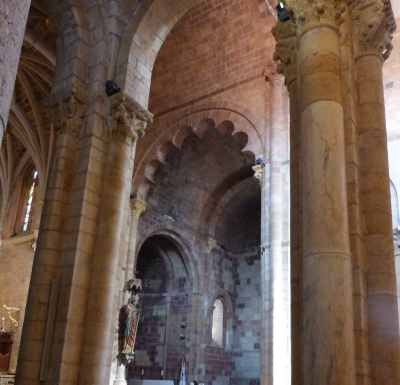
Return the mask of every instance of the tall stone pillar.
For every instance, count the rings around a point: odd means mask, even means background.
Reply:
[[[301,215],[300,220],[301,267],[299,330],[300,346],[295,347],[300,355],[295,358],[300,361],[300,378],[297,382],[303,385],[316,384],[355,385],[355,379],[352,289],[352,268],[349,235],[346,180],[343,104],[341,89],[339,32],[338,27],[342,2],[334,0],[314,2],[300,0],[293,3],[293,20],[289,22],[294,24],[297,37],[297,87],[293,92],[297,92],[296,109],[299,119],[297,128],[300,134],[294,144],[299,149],[292,149],[300,163],[301,174],[297,182],[301,185],[296,191],[300,196]]]
[[[384,60],[389,56],[392,47],[391,40],[395,25],[389,2],[382,0],[374,0],[367,2],[353,2],[351,13],[353,21],[357,98],[359,159],[360,165],[360,195],[364,224],[364,239],[366,259],[366,279],[365,283],[367,290],[366,306],[368,315],[368,338],[370,381],[371,385],[386,384],[390,385],[400,383],[400,360],[399,351],[400,347],[395,265],[393,242],[388,157],[382,67]]]
[[[131,192],[131,185],[136,139],[143,133],[146,126],[151,121],[151,116],[138,105],[127,98],[120,99],[118,94],[112,102],[112,127],[111,140],[107,156],[105,173],[103,179],[103,190],[94,251],[85,330],[79,384],[102,385],[109,383],[114,341],[114,328],[115,318],[118,313],[118,304],[116,300],[120,286],[119,268],[120,264],[119,245],[123,231],[124,219],[123,210]]]
[[[297,46],[296,25],[292,20],[285,23],[278,23],[274,29],[273,32],[277,42],[274,58],[278,63],[278,72],[283,74],[289,97],[289,106],[290,118],[289,122],[290,164],[290,248],[290,273],[291,295],[291,358],[292,364],[291,372],[292,384],[295,385],[301,383],[301,363],[298,357],[302,355],[301,348],[300,331],[301,317],[301,269],[302,265],[301,252],[301,212],[301,170],[300,141],[301,137],[299,128],[298,97],[297,54]]]
[[[75,95],[71,95],[68,99],[61,101],[54,106],[53,122],[56,134],[54,153],[46,193],[36,250],[33,264],[30,287],[24,321],[22,337],[17,369],[16,384],[21,385],[38,385],[42,382],[48,381],[51,376],[52,350],[56,319],[56,310],[58,302],[62,269],[62,251],[63,235],[65,231],[65,215],[68,211],[68,201],[74,173],[77,164],[78,142],[79,132],[81,128],[84,105]]]
[[[134,198],[130,200],[131,218],[129,233],[129,243],[126,264],[125,278],[125,282],[135,277],[136,259],[136,254],[138,231],[138,226],[141,215],[145,212],[146,208],[146,202],[139,198]]]
[[[339,37],[337,22],[339,2],[330,0],[315,5],[304,2],[303,17],[299,24],[299,38],[298,67],[301,87],[300,92],[301,129],[302,191],[302,312],[301,334],[303,347],[303,383],[354,385],[355,380],[353,329],[352,274],[348,221],[343,110],[340,75]]]
[[[289,183],[289,159],[288,105],[286,91],[284,87],[283,77],[274,73],[269,77],[270,100],[269,147],[264,155],[266,160],[262,176],[262,274],[263,316],[263,329],[261,365],[262,370],[261,382],[266,385],[291,383],[291,354],[290,287],[289,234],[289,191],[287,187]]]
[[[0,144],[2,140],[7,123],[11,102],[13,96],[16,77],[24,35],[30,7],[31,0],[19,0],[14,2],[7,0],[0,0],[0,92]]]
[[[126,254],[126,258],[123,259],[121,269],[125,277],[123,284],[119,289],[122,289],[118,296],[119,306],[126,304],[129,299],[129,293],[123,290],[124,284],[135,277],[136,257],[136,252],[139,220],[141,216],[146,209],[146,202],[139,198],[130,198],[130,213],[128,243],[128,249]],[[126,366],[118,362],[117,358],[118,352],[118,337],[117,333],[118,327],[115,329],[114,346],[114,356],[112,362],[110,385],[126,385]]]
[[[394,252],[395,256],[396,276],[397,282],[399,282],[400,280],[400,233],[398,229],[397,228],[394,232]],[[398,305],[400,302],[400,286],[398,283],[397,285],[397,297]],[[399,320],[400,318],[400,306],[398,306]]]

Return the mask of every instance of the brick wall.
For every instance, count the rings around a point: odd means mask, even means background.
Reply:
[[[168,111],[178,106],[208,97],[214,93],[227,88],[236,86],[251,79],[260,78],[265,72],[267,65],[271,60],[273,52],[273,40],[269,33],[273,19],[267,14],[267,9],[263,1],[255,0],[205,0],[199,5],[193,8],[176,26],[168,37],[161,50],[155,64],[153,75],[150,102],[150,110],[156,114]]]

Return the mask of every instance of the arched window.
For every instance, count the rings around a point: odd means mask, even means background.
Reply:
[[[213,306],[212,315],[212,342],[220,347],[224,347],[224,305],[221,299],[216,299]]]
[[[24,213],[22,227],[22,231],[26,233],[29,229],[32,217],[32,207],[34,195],[38,177],[38,173],[35,169],[32,175],[32,182],[30,187],[28,193],[24,209]]]

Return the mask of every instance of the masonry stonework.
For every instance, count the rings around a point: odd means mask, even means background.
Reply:
[[[29,1],[0,4],[0,63],[0,112],[9,125],[0,152],[0,232],[0,303],[20,308],[24,327],[16,330],[10,372],[16,370],[17,385],[125,385],[134,379],[178,380],[182,359],[186,357],[188,379],[209,385],[333,384],[338,385],[395,385],[399,379],[398,291],[390,207],[387,139],[394,144],[398,138],[398,103],[399,35],[394,33],[394,19],[389,0],[286,0],[290,20],[278,21],[272,0],[120,0],[101,2],[61,0],[50,7],[47,1],[33,0],[27,23]],[[130,299],[123,286],[135,276],[143,280],[143,313],[137,337],[135,362],[125,365],[118,358],[118,309]],[[113,91],[104,87],[107,80],[115,82]]]
[[[0,64],[2,68],[0,76],[0,139],[1,141],[6,128],[10,108],[14,90],[14,85],[17,73],[20,56],[31,0],[25,0],[19,1],[14,4],[6,0],[2,0],[0,4]]]

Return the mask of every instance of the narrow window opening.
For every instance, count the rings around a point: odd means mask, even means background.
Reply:
[[[23,232],[27,232],[29,228],[31,221],[33,200],[38,177],[38,173],[36,170],[33,172],[32,179],[32,183],[28,193],[28,196],[26,201],[24,218],[23,222],[22,229]]]
[[[214,303],[212,315],[212,342],[220,347],[224,347],[224,307],[223,303],[221,299],[217,299]]]

